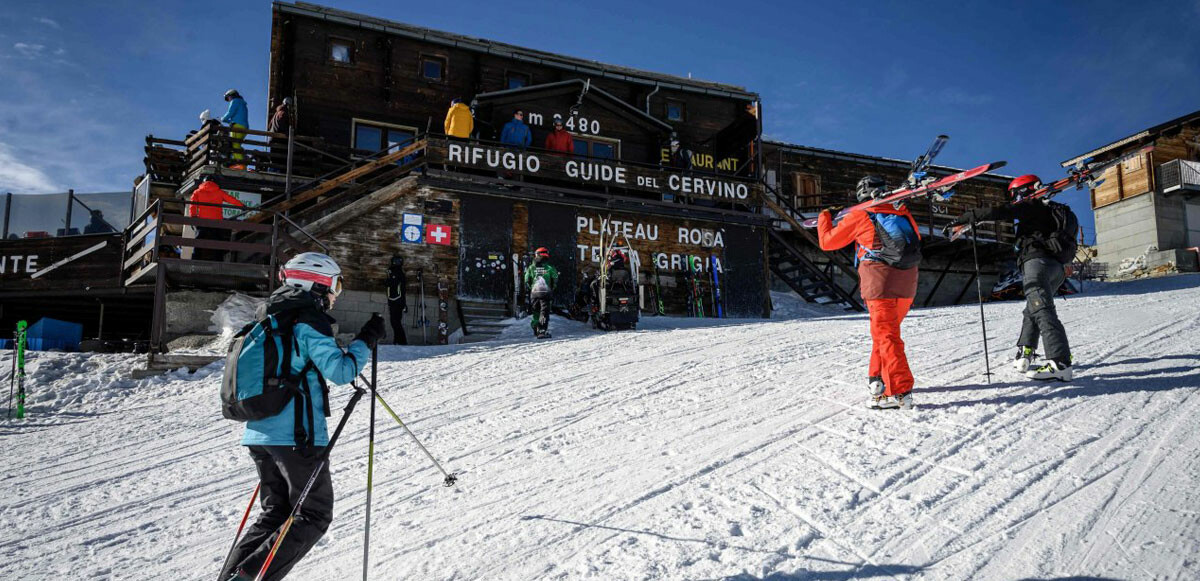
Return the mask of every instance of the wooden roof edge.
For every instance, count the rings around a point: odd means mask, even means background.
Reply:
[[[1174,128],[1200,119],[1200,110],[1198,110],[1151,127],[1072,158],[1061,162],[1059,166],[1066,167],[1074,165],[1083,160],[1103,154],[1126,145],[1140,141],[1148,137],[1160,135],[1165,132]]]
[[[301,1],[288,2],[281,0],[273,0],[274,8],[284,12],[326,20],[363,28],[373,28],[401,36],[522,60],[530,60],[549,66],[574,70],[580,73],[672,89],[757,101],[760,95],[741,86],[676,76],[543,51],[486,39],[452,33]]]
[[[906,169],[911,168],[912,161],[828,149],[770,140],[763,140],[765,154],[768,147],[775,147],[784,150],[851,161],[857,161]],[[992,172],[980,175],[976,179],[1004,181],[1006,185],[1014,176]],[[934,164],[931,168],[951,174],[963,171],[967,168],[958,168]],[[764,166],[769,170],[769,164],[764,162]]]

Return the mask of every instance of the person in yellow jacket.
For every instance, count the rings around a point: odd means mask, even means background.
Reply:
[[[444,124],[445,134],[452,137],[465,139],[469,137],[473,129],[473,116],[468,106],[463,103],[460,99],[455,98],[451,101],[451,105],[447,113]]]

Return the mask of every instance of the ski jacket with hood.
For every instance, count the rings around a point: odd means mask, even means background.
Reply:
[[[244,207],[243,203],[231,196],[212,181],[202,183],[190,196],[189,201],[206,204],[223,204]],[[205,206],[191,204],[187,205],[187,216],[218,220],[223,218],[223,208],[212,206]]]
[[[530,289],[531,295],[538,299],[550,295],[556,287],[559,276],[557,269],[551,265],[543,262],[532,266],[527,269],[524,277],[526,286]],[[540,288],[539,279],[545,282],[546,288]]]
[[[506,123],[503,128],[500,139],[501,143],[523,149],[527,148],[532,143],[532,137],[529,127],[522,121],[515,118]]]
[[[831,212],[820,212],[818,219],[818,236],[821,249],[827,251],[838,250],[852,243],[856,244],[856,258],[860,280],[860,294],[864,300],[895,298],[915,298],[919,272],[917,267],[902,269],[896,268],[872,258],[870,252],[882,249],[882,242],[878,237],[876,223],[870,214],[891,214],[906,218],[919,238],[919,229],[907,207],[896,208],[888,203],[863,210],[851,212],[834,227]]]
[[[240,125],[244,127],[248,127],[248,110],[246,102],[242,97],[238,96],[230,100],[226,112],[220,119],[221,122],[230,125]]]
[[[1057,225],[1052,212],[1046,204],[1033,199],[1034,201],[977,208],[967,211],[955,222],[968,224],[973,221],[981,223],[1002,220],[1017,220],[1015,233],[1018,252],[1018,265],[1035,258],[1045,258],[1057,261],[1055,255],[1045,247],[1042,241],[1057,230]]]
[[[311,421],[302,413],[303,430],[312,437],[314,447],[328,445],[327,418],[330,414],[326,380],[335,384],[348,384],[365,368],[371,352],[364,341],[354,340],[346,350],[342,350],[335,340],[332,326],[334,319],[322,311],[311,293],[291,287],[281,287],[270,296],[260,317],[295,311],[296,321],[293,332],[294,339],[291,370],[295,376],[305,371],[300,387],[306,391],[313,408]],[[276,416],[247,422],[241,444],[249,446],[296,446],[295,404],[293,400]]]
[[[447,135],[460,138],[468,138],[473,130],[473,117],[469,107],[465,104],[460,102],[451,106],[447,113],[444,123],[444,130]]]
[[[544,149],[564,155],[568,155],[574,152],[574,140],[570,133],[563,129],[556,129],[546,136]]]

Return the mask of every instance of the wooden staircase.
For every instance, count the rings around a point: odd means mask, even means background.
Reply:
[[[461,343],[469,343],[485,341],[497,338],[510,324],[502,322],[509,317],[508,304],[503,301],[489,301],[460,299],[460,303],[464,329],[465,333]]]

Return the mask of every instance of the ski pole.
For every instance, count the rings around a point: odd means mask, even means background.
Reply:
[[[376,408],[375,399],[372,399],[370,408],[369,431],[368,464],[366,496],[364,540],[363,575],[363,580],[367,581],[369,566],[370,526],[372,491],[374,446],[375,440],[375,414]],[[374,392],[374,386],[377,376],[377,344],[372,349],[372,375],[371,388]]]
[[[457,474],[447,472],[443,467],[433,456],[417,437],[399,417],[386,402],[377,391],[374,384],[372,382],[371,387],[374,396],[388,413],[412,438],[429,459],[444,476],[443,484],[448,487],[453,486],[457,481]]]
[[[17,367],[17,356],[16,335],[14,335],[12,358],[12,371],[10,375],[10,390],[8,402],[7,416],[11,419],[12,413],[12,406],[13,392],[16,381]]]
[[[263,581],[270,565],[294,521],[317,478],[328,462],[328,458],[355,406],[366,391],[355,386],[355,391],[344,410],[343,416],[324,450],[321,454],[320,461],[302,490],[288,518],[282,526],[272,547],[259,571],[255,577],[254,581]]]
[[[972,232],[972,246],[976,275],[977,291],[983,337],[983,341],[985,360],[985,375],[987,383],[990,384],[990,359],[988,349],[985,312],[984,312],[982,286],[977,247],[977,228],[975,222],[972,220],[971,234]]]
[[[222,573],[229,567],[229,560],[232,556],[236,548],[242,532],[250,514],[261,487],[261,481],[255,487],[248,505],[245,511],[236,533],[235,538],[222,568]],[[227,579],[223,577],[218,581],[224,581]]]

